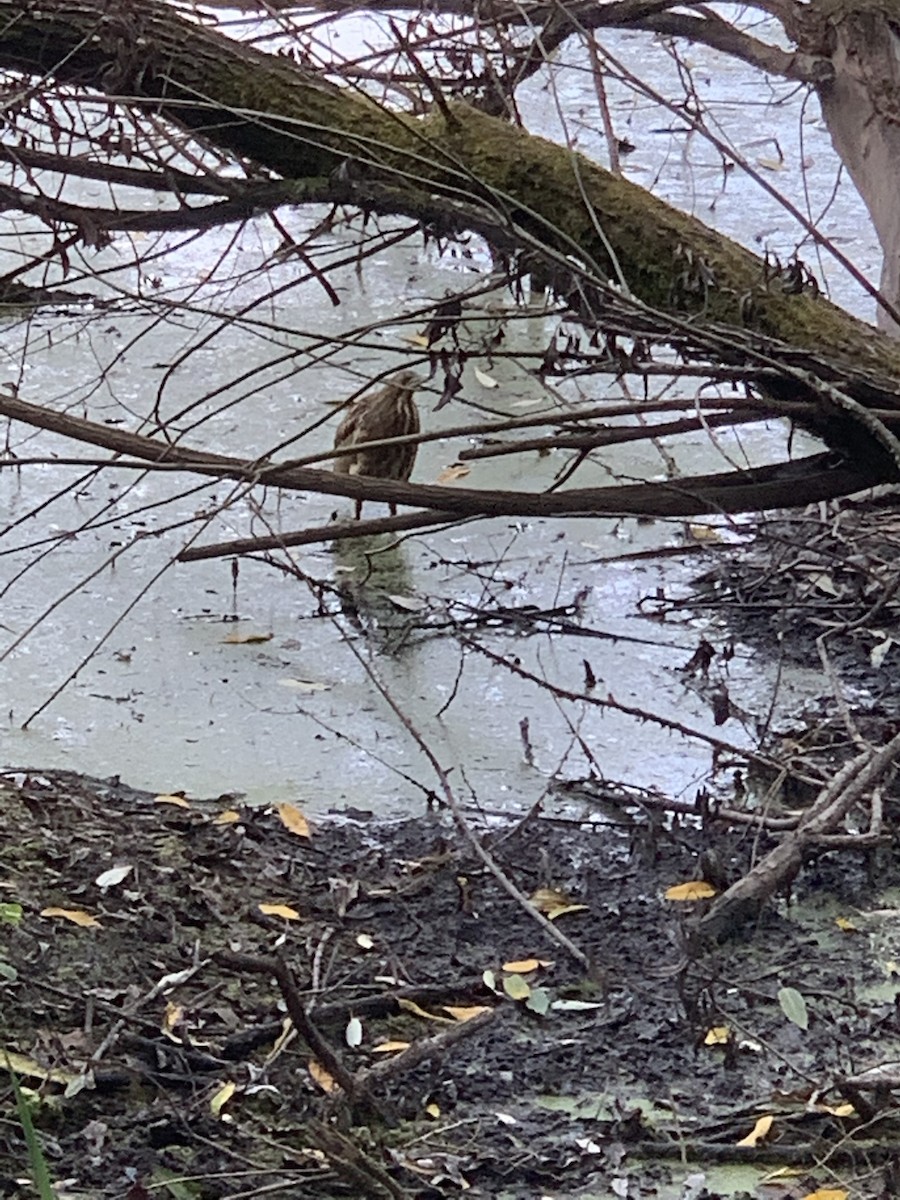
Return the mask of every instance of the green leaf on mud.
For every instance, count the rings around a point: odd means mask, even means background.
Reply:
[[[787,1019],[803,1030],[807,1030],[809,1022],[806,1002],[803,996],[795,987],[782,987],[778,993],[779,1003]]]
[[[21,904],[14,902],[0,904],[0,922],[12,924],[19,924],[23,915],[23,908]]]

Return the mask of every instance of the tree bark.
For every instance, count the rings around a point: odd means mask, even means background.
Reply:
[[[545,257],[570,284],[572,300],[602,330],[604,307],[614,295],[675,314],[683,329],[718,328],[715,354],[722,361],[745,365],[754,346],[778,356],[756,334],[803,348],[806,363],[833,363],[854,375],[840,380],[853,401],[899,412],[900,346],[796,282],[771,271],[756,255],[577,154],[465,106],[440,104],[422,120],[384,108],[302,69],[283,56],[268,55],[184,19],[160,0],[0,0],[0,66],[50,78],[80,90],[98,90],[124,104],[151,110],[205,140],[294,181],[316,184],[316,196],[428,214],[452,227],[469,225]],[[855,454],[868,482],[899,475],[877,448],[866,462],[871,440],[850,418],[823,410],[822,420],[810,423],[833,443]],[[779,400],[821,399],[794,374],[779,394]],[[608,280],[619,280],[619,292],[610,293]],[[728,337],[727,328],[740,329],[741,338]]]

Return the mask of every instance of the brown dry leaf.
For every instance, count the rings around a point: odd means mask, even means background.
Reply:
[[[330,1094],[340,1090],[338,1085],[334,1079],[326,1069],[316,1060],[313,1059],[308,1062],[308,1071],[315,1084],[326,1094]]]
[[[87,912],[80,910],[71,910],[55,907],[50,907],[42,909],[40,915],[44,917],[53,917],[65,919],[83,928],[102,928],[101,923]]]
[[[301,811],[295,806],[286,802],[277,804],[276,809],[279,817],[287,830],[299,837],[310,838],[311,833],[308,821]]]
[[[404,1041],[387,1041],[371,1048],[373,1053],[397,1053],[409,1048],[411,1043]]]
[[[521,960],[511,961],[503,964],[502,970],[509,972],[521,974],[526,974],[541,967],[550,967],[554,963],[550,960],[543,960],[536,958],[530,958]]]
[[[183,794],[175,793],[163,794],[159,795],[154,798],[154,803],[176,806],[183,808],[190,809],[191,805],[186,799]]]
[[[485,1012],[491,1011],[490,1006],[479,1005],[471,1006],[462,1006],[442,1005],[443,1010],[450,1014],[457,1022],[465,1022],[472,1019]]]
[[[300,919],[300,913],[293,908],[285,904],[271,903],[260,903],[258,906],[260,912],[264,915],[279,917],[285,920],[291,921]]]
[[[673,886],[667,889],[664,895],[667,900],[685,902],[711,898],[717,894],[715,888],[704,880],[697,880]]]
[[[550,888],[540,888],[535,891],[530,898],[530,903],[540,911],[546,913],[550,911],[573,903],[573,898],[560,889]]]
[[[246,644],[257,644],[267,642],[273,638],[273,633],[252,632],[248,631],[243,633],[235,631],[222,638],[223,644],[241,645]]]
[[[240,813],[232,809],[222,811],[213,821],[213,825],[226,825],[236,823],[241,819]]]
[[[458,462],[449,465],[441,471],[437,478],[436,483],[440,485],[446,484],[468,476],[471,472],[471,468],[465,464]]]
[[[769,1133],[774,1121],[774,1115],[768,1114],[759,1118],[750,1134],[736,1143],[737,1146],[744,1147],[755,1147]]]
[[[451,1019],[427,1012],[413,1001],[405,998],[398,998],[397,1003],[399,1008],[402,1010],[426,1020],[441,1023],[452,1023]]]

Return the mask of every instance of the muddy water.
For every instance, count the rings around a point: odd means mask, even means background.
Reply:
[[[88,468],[51,464],[0,473],[5,531],[0,541],[2,761],[121,775],[135,786],[195,793],[243,792],[258,801],[290,798],[315,811],[348,804],[388,811],[419,804],[438,783],[416,734],[446,770],[459,795],[488,809],[518,807],[540,798],[550,774],[579,775],[592,768],[610,778],[691,794],[711,768],[708,747],[614,713],[562,703],[459,643],[446,629],[475,621],[490,604],[547,608],[579,601],[583,636],[525,632],[516,626],[471,631],[483,645],[565,690],[582,690],[587,659],[598,682],[593,693],[713,733],[709,708],[677,672],[708,628],[704,624],[653,621],[648,596],[682,594],[701,562],[623,558],[642,550],[692,542],[683,523],[492,521],[390,543],[303,549],[290,555],[300,579],[259,561],[244,560],[235,583],[229,561],[176,565],[180,545],[322,524],[350,502],[272,492],[246,499],[232,486],[128,470],[94,477]],[[449,288],[484,280],[490,262],[476,244],[468,258],[441,257],[411,240],[356,269],[352,262],[331,277],[342,303],[333,309],[314,280],[252,310],[249,321],[222,321],[262,289],[244,273],[278,249],[278,236],[263,222],[248,230],[213,232],[154,264],[155,276],[131,269],[127,238],[85,261],[128,299],[109,312],[8,322],[0,331],[0,378],[17,381],[22,396],[135,427],[157,415],[177,425],[187,443],[256,456],[293,437],[292,457],[325,449],[335,425],[333,402],[395,360],[419,322],[385,324],[361,340],[364,348],[330,357],[321,340],[431,304]],[[627,173],[750,245],[789,250],[796,235],[787,218],[734,171],[723,181],[716,154],[675,130],[677,122],[611,85],[610,98],[618,132],[638,144]],[[738,146],[796,199],[803,199],[802,161],[816,213],[831,199],[837,165],[815,113],[778,85],[749,84],[742,67],[699,49],[691,54],[698,88]],[[499,386],[486,388],[470,366],[462,399],[435,414],[433,391],[421,395],[424,426],[438,430],[478,416],[465,402],[504,416],[576,399],[574,388],[549,398],[521,365],[486,355],[478,364]],[[584,72],[556,67],[549,79],[530,84],[523,102],[530,125],[553,136],[562,106],[581,147],[602,158],[595,99]],[[761,460],[784,442],[783,429],[686,439],[675,457],[684,471],[721,469],[729,457]],[[475,462],[466,484],[488,487],[547,487],[565,461],[531,453]],[[663,476],[667,464],[653,448],[625,448],[581,468],[577,484]],[[854,237],[843,248],[874,269],[874,240],[852,188],[841,186],[823,223]],[[739,648],[729,676],[731,693],[746,710],[766,710],[773,701],[772,670]],[[553,325],[536,309],[511,326],[505,345],[534,355],[545,345]],[[16,426],[9,445],[19,458],[79,453],[70,445]],[[461,444],[437,441],[422,447],[414,478],[431,483],[454,460]],[[779,682],[775,711],[795,711],[818,679],[794,672]],[[345,611],[338,619],[320,613],[317,580],[345,584]],[[502,292],[472,302],[472,344],[495,319]],[[359,227],[322,234],[317,243],[327,258],[349,255]],[[647,40],[622,36],[609,46],[647,71]],[[672,64],[658,46],[651,67],[657,88],[670,89]],[[858,296],[830,270],[834,296],[868,316]],[[301,266],[273,265],[264,286],[292,282]],[[745,745],[753,734],[731,719],[717,735]],[[373,28],[356,18],[345,23],[343,49]],[[322,215],[314,212],[285,217],[298,236]],[[156,302],[161,298],[193,304],[160,321]],[[107,203],[103,190],[88,184],[80,202]],[[757,140],[775,136],[785,161]],[[228,642],[234,632],[267,639]],[[21,248],[36,244],[20,224]],[[602,399],[600,381],[584,398]]]

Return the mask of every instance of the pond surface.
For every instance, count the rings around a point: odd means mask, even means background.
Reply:
[[[700,621],[678,623],[656,620],[652,600],[683,593],[707,556],[727,552],[682,522],[493,520],[401,540],[290,552],[296,576],[260,560],[243,560],[235,581],[230,559],[177,565],[181,545],[326,524],[334,511],[347,512],[350,502],[256,490],[250,497],[228,482],[125,470],[94,475],[87,465],[28,465],[0,474],[6,528],[0,541],[0,686],[7,710],[0,761],[120,775],[134,786],[193,794],[246,793],[253,801],[292,800],[315,812],[338,804],[373,808],[381,813],[419,805],[438,783],[420,742],[426,743],[463,799],[490,810],[520,808],[544,795],[549,776],[607,776],[688,796],[710,775],[711,747],[622,713],[566,701],[507,669],[481,651],[510,660],[562,692],[582,693],[588,663],[597,683],[589,694],[746,746],[754,729],[733,718],[718,730],[708,703],[680,672],[703,635],[720,644],[727,632]],[[356,268],[361,223],[321,230],[314,241],[319,264],[345,260],[329,277],[341,304],[333,308],[315,279],[263,300],[280,285],[294,284],[302,265],[276,261],[281,235],[265,220],[187,240],[150,267],[134,265],[151,247],[128,238],[74,260],[68,283],[121,299],[110,309],[10,319],[0,328],[1,378],[16,383],[23,398],[137,429],[159,419],[180,430],[185,443],[245,456],[322,452],[331,445],[336,402],[416,348],[417,312],[466,283],[475,290],[489,282],[490,258],[476,242],[462,258],[406,239]],[[779,81],[765,83],[730,58],[691,50],[695,86],[721,125],[721,133],[842,239],[842,248],[874,277],[879,263],[874,235],[852,186],[838,181],[838,164],[812,102]],[[609,97],[615,128],[638,148],[626,160],[627,175],[756,249],[789,254],[799,236],[787,216],[738,170],[723,175],[718,153],[678,129],[676,119],[610,82]],[[567,384],[552,398],[531,376],[558,321],[535,305],[506,325],[504,349],[520,352],[519,361],[489,353],[469,364],[462,399],[434,412],[437,391],[419,394],[424,426],[439,430],[494,414],[508,417],[575,402],[580,394]],[[585,64],[557,65],[522,91],[522,109],[529,128],[560,137],[560,111],[580,149],[603,160],[597,101]],[[820,683],[818,676],[793,669],[780,675],[739,646],[729,669],[730,694],[747,713],[796,711]],[[776,427],[681,439],[676,464],[684,471],[724,469],[730,456],[761,460],[783,448],[786,431]],[[567,460],[533,452],[471,462],[466,485],[511,488],[548,487]],[[597,454],[578,471],[577,485],[662,476],[670,465],[650,443]],[[656,89],[676,94],[675,65],[662,46],[628,33],[605,41],[613,53],[653,80]],[[472,299],[466,322],[473,346],[483,344],[510,300],[498,287]],[[15,425],[8,446],[20,459],[80,453],[59,439]],[[467,442],[431,441],[420,450],[414,479],[434,483]],[[516,624],[484,616],[498,606],[569,608],[566,633],[534,619],[533,607]],[[44,245],[23,222],[5,239],[1,268]],[[834,268],[826,268],[832,297],[868,318],[872,309]],[[377,36],[377,25],[367,17],[339,22],[343,53]],[[281,214],[285,227],[297,238],[315,228],[324,210]],[[103,207],[110,197],[101,185],[84,184],[71,197]],[[641,552],[687,546],[687,559],[640,557]],[[343,600],[319,600],[321,582],[343,585]],[[129,205],[156,206],[146,195],[118,196]],[[80,265],[103,283],[76,280]],[[268,257],[272,264],[261,281],[253,272]],[[600,401],[602,381],[584,399]]]

